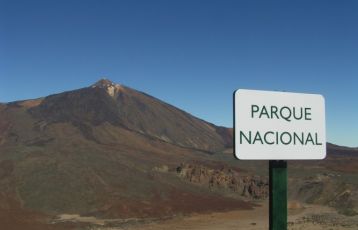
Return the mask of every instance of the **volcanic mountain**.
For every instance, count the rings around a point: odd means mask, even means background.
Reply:
[[[223,127],[219,127],[197,118],[164,102],[139,91],[103,79],[88,87],[57,94],[37,99],[0,104],[0,215],[8,210],[29,210],[48,215],[55,215],[63,213],[72,213],[121,218],[127,217],[166,216],[179,212],[206,211],[216,209],[241,208],[251,208],[250,203],[212,193],[206,193],[201,186],[196,187],[176,175],[176,169],[182,162],[204,162],[219,167],[217,161],[207,158],[232,146],[232,131]]]
[[[100,138],[95,138],[92,128],[105,124],[123,128],[150,138],[159,140],[179,146],[194,149],[211,152],[221,150],[231,145],[232,139],[229,133],[223,132],[223,128],[214,125],[194,117],[187,113],[161,101],[148,95],[118,84],[115,84],[107,79],[102,79],[90,87],[50,96],[43,99],[40,105],[29,109],[29,113],[38,120],[47,124],[53,124],[66,122],[71,124],[78,128],[86,139],[101,143]]]
[[[59,214],[76,214],[101,218],[159,218],[194,212],[222,211],[232,209],[249,209],[254,207],[252,201],[266,198],[268,194],[267,169],[266,162],[235,161],[232,154],[232,129],[217,126],[195,117],[156,98],[122,85],[116,84],[106,79],[102,79],[89,87],[48,96],[43,98],[0,104],[0,224],[7,229],[31,228],[36,229],[63,228],[58,225],[47,225]],[[333,154],[326,162],[307,162],[303,165],[299,162],[292,164],[298,174],[302,174],[302,167],[318,168],[323,172],[335,170],[351,174],[355,172],[357,150],[328,145]],[[308,185],[302,180],[303,189],[295,187],[294,198],[306,202],[308,197],[312,202],[322,202],[315,194],[317,187]],[[357,203],[354,195],[345,198],[347,203]],[[336,162],[349,162],[350,168],[343,167]],[[329,197],[327,203],[335,199]]]

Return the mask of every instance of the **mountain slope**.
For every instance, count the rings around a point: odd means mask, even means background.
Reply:
[[[34,117],[48,123],[69,122],[78,127],[87,138],[94,140],[89,127],[96,126],[106,122],[112,125],[125,128],[145,135],[154,138],[177,145],[185,147],[207,151],[218,151],[223,149],[231,144],[231,138],[225,137],[219,127],[194,117],[187,113],[157,99],[145,94],[121,85],[115,84],[107,80],[103,79],[89,87],[46,97],[39,106],[34,107],[28,110]]]

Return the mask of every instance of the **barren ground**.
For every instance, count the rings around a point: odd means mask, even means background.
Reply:
[[[268,205],[266,201],[253,210],[239,210],[224,212],[220,212],[204,214],[193,214],[189,216],[179,216],[165,220],[149,220],[145,221],[139,220],[102,220],[72,216],[67,216],[71,222],[85,222],[95,224],[88,229],[95,230],[180,230],[235,230],[239,229],[252,230],[264,230],[268,229]],[[349,230],[358,229],[358,216],[349,217],[338,214],[335,210],[325,206],[309,205],[292,205],[289,210],[288,227],[289,230],[324,230],[328,229],[333,230]],[[62,216],[62,221],[66,221],[66,216]]]

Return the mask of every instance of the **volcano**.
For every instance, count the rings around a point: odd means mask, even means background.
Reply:
[[[215,160],[208,160],[211,156],[232,146],[232,131],[223,127],[219,127],[195,117],[156,98],[122,85],[116,84],[106,79],[102,79],[91,86],[32,100],[18,101],[0,105],[0,196],[2,207],[2,213],[15,209],[21,213],[25,210],[51,216],[63,213],[74,213],[82,215],[92,215],[110,218],[145,217],[156,217],[196,211],[207,211],[216,209],[239,208],[252,208],[249,202],[222,196],[215,193],[205,194],[205,188],[194,187],[175,175],[176,169],[181,163],[191,161],[218,164]]]

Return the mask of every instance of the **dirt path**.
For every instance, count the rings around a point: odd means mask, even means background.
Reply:
[[[164,221],[141,225],[124,228],[126,230],[210,230],[236,230],[240,229],[251,230],[267,230],[269,225],[268,220],[268,203],[262,203],[261,206],[254,209],[246,211],[240,210],[222,213],[202,214],[197,214],[187,217],[171,219]],[[338,214],[334,209],[328,207],[315,205],[303,205],[298,208],[289,209],[288,226],[289,230],[343,230],[354,230],[358,229],[358,216],[349,217]]]
[[[268,220],[268,203],[264,202],[258,207],[253,210],[239,210],[226,212],[206,214],[193,214],[189,216],[172,218],[167,220],[155,221],[143,224],[134,221],[133,224],[125,224],[120,227],[108,227],[107,223],[112,223],[119,222],[126,223],[126,221],[112,220],[100,220],[95,218],[87,217],[83,218],[75,215],[68,215],[62,216],[62,220],[68,220],[91,223],[96,225],[89,229],[94,230],[236,230],[240,229],[251,230],[267,230],[269,225]],[[289,230],[349,230],[358,229],[358,216],[349,217],[338,214],[334,209],[328,207],[313,205],[299,205],[298,207],[289,209],[288,226]]]
[[[264,202],[261,207],[256,208],[253,210],[241,211],[243,210],[225,212],[221,213],[203,214],[194,214],[189,217],[177,218],[156,223],[152,223],[134,227],[124,228],[127,230],[171,230],[216,230],[220,229],[231,230],[243,229],[250,230],[264,230],[268,229],[268,205]]]

